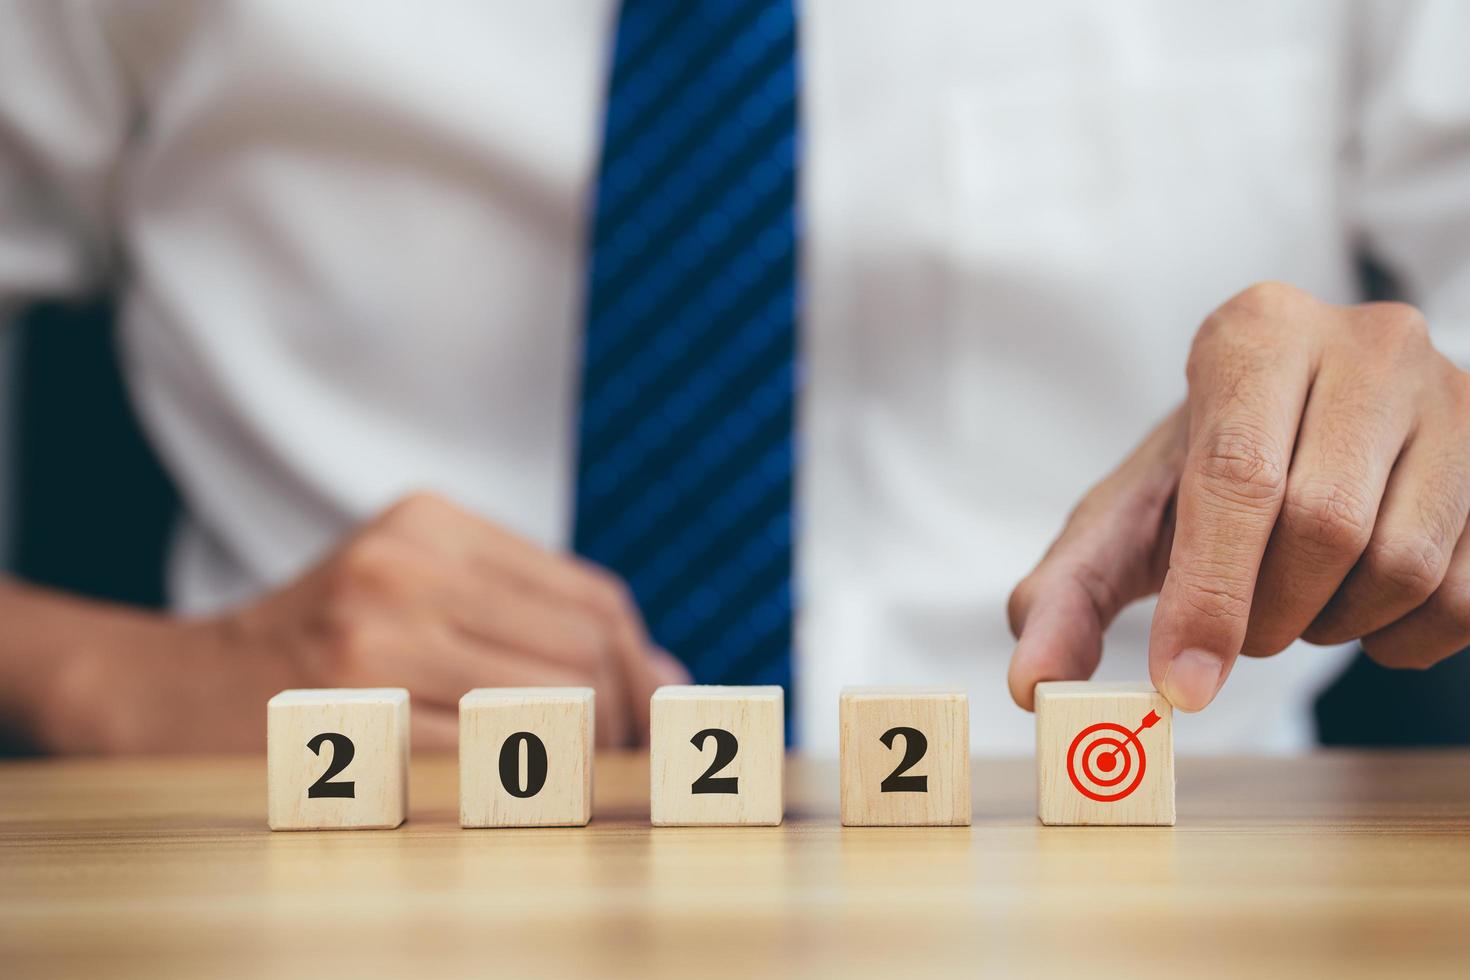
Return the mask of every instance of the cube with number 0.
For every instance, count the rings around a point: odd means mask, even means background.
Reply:
[[[968,696],[958,690],[893,687],[851,687],[843,690],[840,697],[841,822],[846,826],[968,826],[971,822],[969,711]]]
[[[404,821],[407,809],[409,744],[409,695],[403,688],[384,689],[327,689],[282,691],[267,702],[268,823],[272,830],[383,829],[396,827]]]
[[[654,826],[721,825],[778,825],[783,818],[784,694],[780,686],[685,686],[664,686],[656,690],[651,701],[651,817]]]
[[[460,824],[465,828],[489,827],[581,826],[589,822],[591,809],[594,726],[594,691],[590,688],[485,688],[470,691],[460,700]]]

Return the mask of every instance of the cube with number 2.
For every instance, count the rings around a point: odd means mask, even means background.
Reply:
[[[855,687],[842,690],[840,701],[841,822],[847,826],[965,826],[971,823],[968,697],[957,690],[890,687]]]
[[[267,703],[268,824],[272,830],[355,829],[388,829],[402,824],[407,812],[409,741],[409,697],[405,689],[330,689],[282,691]]]
[[[660,687],[651,698],[651,815],[654,826],[709,825],[778,825],[783,817],[784,695],[779,686],[687,686]]]

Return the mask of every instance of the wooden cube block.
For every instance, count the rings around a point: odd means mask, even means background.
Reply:
[[[591,810],[594,728],[594,691],[590,688],[483,688],[470,691],[460,700],[460,822],[462,827],[582,826],[590,822]]]
[[[971,822],[969,704],[967,695],[957,690],[893,687],[848,687],[840,695],[841,822],[846,826],[968,826]]]
[[[402,688],[286,690],[271,698],[267,705],[268,821],[271,830],[356,829],[383,829],[396,827],[404,821],[407,809],[409,745],[409,694]]]
[[[651,817],[654,826],[707,825],[779,825],[783,816],[784,694],[780,686],[664,686],[655,691],[651,705]]]
[[[1171,705],[1148,683],[1043,682],[1037,685],[1035,695],[1039,819],[1046,825],[1173,825],[1175,821],[1175,787]]]

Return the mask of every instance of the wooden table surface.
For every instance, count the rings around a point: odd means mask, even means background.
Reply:
[[[980,760],[974,766],[976,824],[970,828],[845,829],[838,826],[836,766],[794,759],[789,763],[787,821],[781,828],[649,828],[646,757],[599,756],[594,821],[586,829],[459,830],[454,759],[415,759],[410,821],[398,830],[275,834],[266,831],[263,758],[16,762],[0,765],[0,976],[427,976],[437,974],[706,976],[959,974],[1145,976],[1167,973],[1350,976],[1470,975],[1470,752],[1320,755],[1294,759],[1180,760],[1177,828],[1044,828],[1035,823],[1031,762]]]

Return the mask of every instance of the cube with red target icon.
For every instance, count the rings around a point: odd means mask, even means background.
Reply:
[[[1175,821],[1175,788],[1171,705],[1148,683],[1044,682],[1037,685],[1035,695],[1038,778],[1038,816],[1045,825],[1173,825]]]

